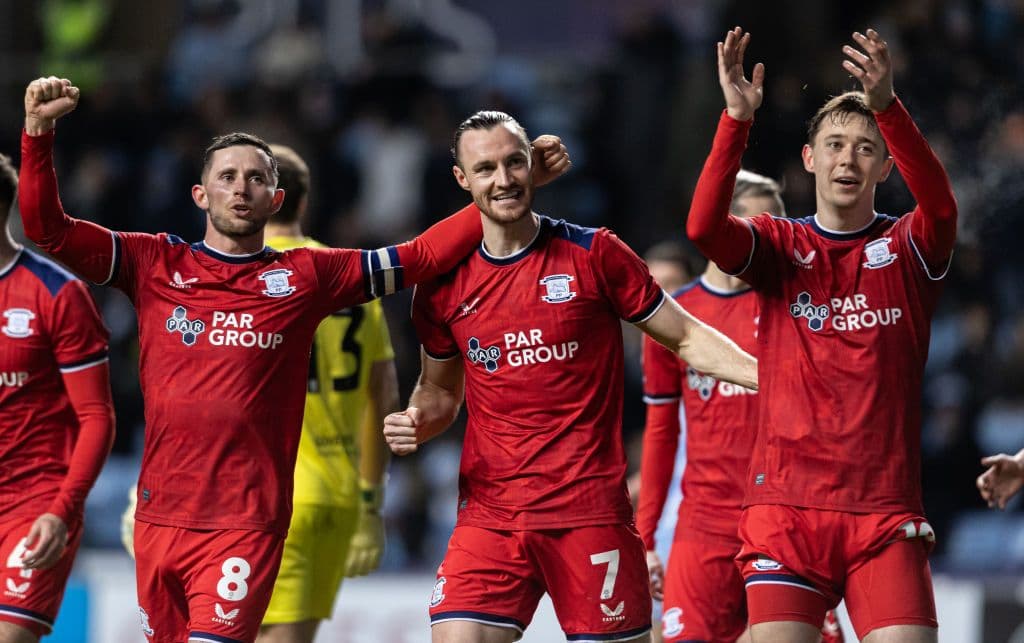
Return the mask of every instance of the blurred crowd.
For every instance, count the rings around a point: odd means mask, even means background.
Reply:
[[[872,25],[892,44],[896,65],[896,90],[949,170],[960,205],[960,238],[934,327],[926,383],[923,446],[925,504],[939,537],[936,568],[968,573],[988,565],[977,545],[977,524],[1022,525],[1019,505],[998,517],[985,515],[973,484],[981,455],[1024,447],[1024,253],[1017,254],[1014,240],[1024,237],[1024,0],[919,0],[842,2],[727,0],[563,0],[521,0],[513,5],[477,0],[202,0],[150,3],[111,0],[43,0],[37,3],[0,2],[3,57],[0,151],[17,154],[23,86],[38,74],[70,77],[84,90],[80,108],[58,125],[58,175],[67,212],[120,230],[165,231],[198,241],[205,224],[188,191],[197,180],[202,150],[213,135],[241,129],[296,148],[313,170],[309,234],[330,245],[371,248],[407,238],[468,200],[451,177],[450,136],[457,123],[477,109],[502,109],[517,117],[531,134],[561,135],[573,158],[573,172],[538,193],[537,211],[585,225],[610,227],[640,253],[662,239],[682,239],[689,199],[722,107],[713,44],[735,23],[754,33],[748,61],[767,64],[765,102],[753,131],[744,166],[783,181],[789,215],[807,216],[814,211],[813,181],[798,161],[807,119],[826,98],[855,86],[839,65],[851,32]],[[391,534],[385,569],[428,569],[439,562],[454,520],[461,427],[457,426],[413,456],[393,460],[385,510]],[[112,335],[112,377],[119,420],[115,454],[90,498],[88,544],[116,545],[116,520],[137,471],[144,426],[137,376],[138,345],[132,305],[118,291],[95,290]],[[419,370],[418,344],[408,323],[409,292],[386,301],[405,400]],[[625,439],[636,445],[643,422],[637,348],[632,346],[626,384]],[[913,200],[894,172],[877,199],[894,216],[910,210]],[[1010,564],[1024,569],[1024,541]]]

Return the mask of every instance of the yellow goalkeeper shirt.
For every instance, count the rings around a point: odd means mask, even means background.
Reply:
[[[311,354],[303,421],[294,478],[294,503],[334,506],[350,506],[358,503],[358,489],[361,429],[367,420],[371,405],[369,386],[372,363],[395,358],[381,303],[375,300],[365,304],[336,311],[320,324],[315,334]],[[326,247],[310,238],[272,237],[265,242],[272,248],[284,250],[300,247]]]

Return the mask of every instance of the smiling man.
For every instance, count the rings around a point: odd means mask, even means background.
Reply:
[[[756,361],[726,338],[689,315],[657,286],[643,262],[609,230],[581,227],[533,213],[530,146],[523,128],[508,114],[484,110],[461,123],[453,140],[454,176],[480,209],[484,232],[483,244],[451,273],[417,289],[412,318],[423,346],[422,374],[405,412],[387,416],[384,432],[393,451],[402,456],[445,429],[455,419],[465,391],[468,419],[460,470],[458,519],[429,604],[435,643],[505,643],[521,637],[543,593],[549,593],[564,632],[569,640],[649,641],[651,603],[643,545],[635,529],[625,482],[626,466],[621,434],[623,363],[621,319],[629,321],[701,369],[745,386],[756,387]]]
[[[749,80],[744,76],[743,57],[750,37],[737,27],[718,46],[719,78],[726,106],[691,206],[686,232],[698,247],[720,267],[750,284],[758,295],[759,420],[739,530],[743,546],[736,560],[745,579],[751,632],[757,643],[817,641],[824,612],[845,597],[853,627],[865,643],[923,643],[935,641],[937,624],[928,557],[934,533],[923,516],[920,471],[921,382],[928,349],[930,323],[955,241],[957,207],[946,172],[894,92],[889,46],[874,30],[853,34],[854,46],[844,46],[844,70],[858,80],[863,91],[845,93],[828,101],[811,120],[802,156],[805,169],[814,175],[817,213],[797,220],[762,215],[744,219],[728,214],[731,195],[754,113],[761,103],[764,67],[756,64]],[[875,212],[875,190],[896,164],[918,205],[899,219]]]
[[[280,253],[264,245],[264,226],[281,205],[285,192],[277,188],[278,166],[270,146],[256,136],[235,133],[216,138],[205,152],[201,183],[192,187],[192,198],[208,219],[204,241],[190,244],[172,235],[117,232],[66,215],[60,203],[52,160],[55,121],[76,107],[80,92],[68,80],[52,77],[35,80],[26,88],[19,203],[27,236],[91,281],[123,289],[137,308],[141,346],[140,375],[146,411],[146,436],[139,482],[135,532],[136,572],[143,631],[152,643],[180,643],[185,640],[233,643],[253,641],[271,595],[292,510],[293,475],[304,407],[311,342],[317,326],[327,315],[448,271],[477,246],[481,237],[478,209],[471,205],[408,243],[372,250],[298,248]],[[559,163],[564,147],[554,138],[548,157]],[[541,182],[559,175],[554,171],[538,178]]]

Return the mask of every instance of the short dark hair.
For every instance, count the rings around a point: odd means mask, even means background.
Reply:
[[[815,137],[820,130],[823,122],[827,118],[833,123],[843,124],[851,115],[862,116],[871,128],[881,136],[879,128],[873,111],[867,106],[865,93],[861,91],[849,91],[829,99],[808,122],[807,133],[807,144],[813,146]],[[887,147],[883,140],[883,151],[888,154]]]
[[[12,162],[11,158],[4,154],[0,154],[0,221],[6,221],[10,211],[14,204],[16,199],[18,184],[18,173]]]
[[[738,202],[745,197],[768,197],[776,199],[781,207],[778,216],[785,216],[784,203],[781,196],[782,189],[779,183],[773,179],[747,170],[742,169],[738,172],[730,206],[730,212],[742,215],[749,214],[744,212],[739,212]]]
[[[213,155],[216,151],[230,147],[247,145],[255,147],[265,152],[269,157],[271,164],[271,173],[275,183],[279,178],[278,163],[269,144],[259,137],[252,134],[240,132],[235,132],[215,137],[204,152],[201,176],[205,177],[210,167]]]
[[[462,135],[469,130],[489,130],[500,125],[509,125],[522,140],[529,151],[530,141],[525,130],[519,122],[507,113],[494,110],[482,110],[475,113],[466,119],[456,128],[451,149],[452,157],[456,164],[460,164],[458,152]]]
[[[301,214],[300,205],[309,192],[310,188],[310,172],[307,165],[300,155],[288,146],[274,144],[270,146],[277,163],[279,176],[277,187],[285,191],[284,201],[274,217],[276,221],[284,223],[292,223],[298,220]]]

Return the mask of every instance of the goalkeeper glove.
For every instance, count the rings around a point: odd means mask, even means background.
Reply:
[[[345,575],[351,577],[369,574],[379,566],[385,543],[385,532],[380,510],[383,500],[383,485],[375,485],[360,479],[359,483],[360,493],[358,524],[350,542]]]

